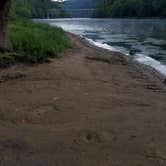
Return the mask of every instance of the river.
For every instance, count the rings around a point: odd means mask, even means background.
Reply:
[[[130,50],[134,50],[136,52],[135,56],[135,60],[153,67],[160,72],[166,76],[166,19],[102,19],[80,18],[71,18],[67,19],[53,19],[41,20],[48,23],[53,26],[57,26],[61,27],[65,30],[76,34],[84,37],[91,43],[103,48],[124,53],[126,55],[128,55]]]

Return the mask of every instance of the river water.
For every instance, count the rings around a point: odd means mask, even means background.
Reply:
[[[53,26],[57,26],[61,27],[65,30],[82,36],[86,38],[91,43],[109,50],[118,51],[128,55],[130,50],[134,50],[136,52],[135,59],[140,62],[151,66],[166,76],[166,19],[102,19],[80,18],[71,18],[69,19],[55,19],[43,20]]]

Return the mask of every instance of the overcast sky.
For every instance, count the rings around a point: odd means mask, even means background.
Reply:
[[[59,2],[63,2],[68,0],[50,0],[52,1]]]

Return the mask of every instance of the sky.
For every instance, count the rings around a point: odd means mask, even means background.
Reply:
[[[53,0],[51,1],[58,2],[63,2],[68,0]]]

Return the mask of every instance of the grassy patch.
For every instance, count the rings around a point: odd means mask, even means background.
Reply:
[[[104,63],[117,64],[117,63],[126,64],[127,62],[125,59],[118,56],[116,57],[104,55],[97,55],[93,56],[86,56],[86,59],[97,61],[104,62]]]
[[[70,41],[63,30],[61,28],[53,27],[50,26],[46,24],[38,23],[33,23],[33,22],[29,20],[15,19],[16,20],[12,20],[9,24],[9,31],[11,40],[13,47],[14,51],[18,54],[14,54],[14,59],[18,61],[26,62],[31,63],[40,63],[45,62],[49,60],[49,58],[55,57],[59,57],[59,54],[65,49],[71,46]]]
[[[99,61],[107,63],[111,63],[112,61],[111,57],[101,56],[86,56],[86,59],[97,61]]]

